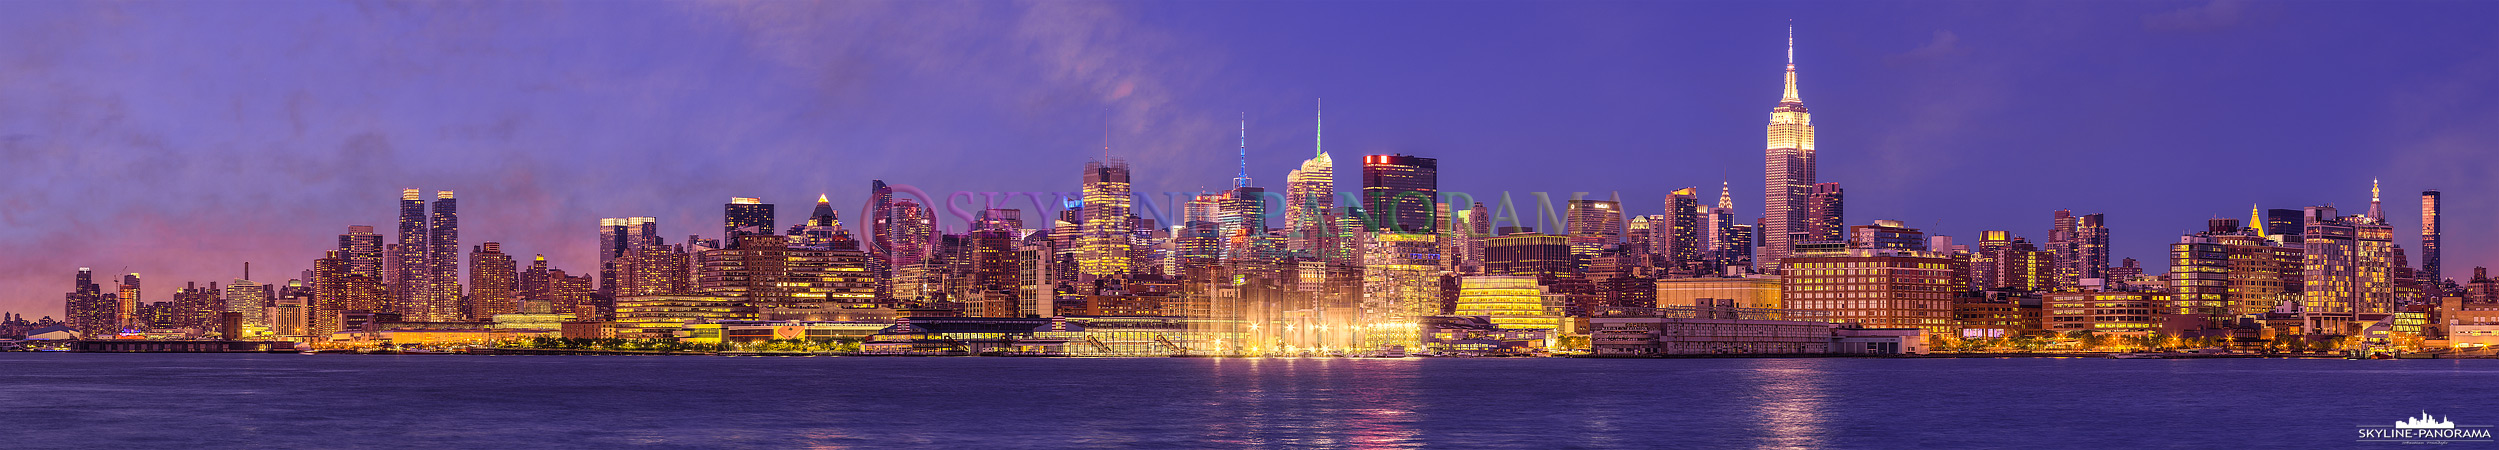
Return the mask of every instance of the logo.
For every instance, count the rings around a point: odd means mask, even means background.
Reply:
[[[2434,417],[2425,411],[2420,416],[2408,418],[2394,422],[2392,427],[2373,425],[2359,425],[2358,430],[2358,442],[2390,442],[2406,444],[2442,444],[2458,442],[2493,442],[2491,425],[2457,425],[2443,417]]]

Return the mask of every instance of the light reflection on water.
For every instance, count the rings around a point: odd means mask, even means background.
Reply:
[[[0,354],[0,430],[10,448],[335,448],[339,446],[613,448],[639,446],[752,448],[2052,448],[2239,447],[2240,449],[2347,446],[2351,423],[2379,423],[2425,411],[2489,421],[2499,391],[2485,388],[2499,360],[1665,359],[1406,359],[1407,360],[1136,358],[1137,359]],[[1985,420],[1983,433],[1955,426],[1978,418],[2056,417],[2056,420]],[[2318,401],[2319,398],[2374,398],[2370,402]]]
[[[1830,376],[1820,365],[1826,359],[1765,359],[1752,361],[1758,364],[1747,372],[1754,422],[1754,435],[1760,438],[1755,448],[1778,449],[1823,448],[1830,446],[1821,438],[1826,432],[1824,425],[1826,377]]]

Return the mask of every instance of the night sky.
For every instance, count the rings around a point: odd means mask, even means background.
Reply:
[[[57,318],[77,267],[144,274],[148,301],[167,301],[183,282],[231,281],[248,260],[263,283],[295,278],[350,225],[373,225],[393,238],[400,188],[459,191],[463,248],[494,240],[521,258],[540,253],[569,271],[593,270],[597,218],[654,215],[671,242],[719,234],[721,204],[737,195],[779,204],[781,226],[798,222],[822,192],[854,227],[871,178],[944,194],[952,191],[1074,191],[1082,163],[1101,154],[1107,119],[1112,153],[1132,161],[1141,193],[1224,188],[1235,171],[1238,118],[1247,114],[1251,177],[1271,189],[1312,150],[1314,106],[1325,98],[1327,148],[1337,155],[1340,191],[1358,187],[1356,155],[1396,152],[1440,158],[1443,190],[1528,201],[1527,192],[1620,194],[1635,213],[1658,214],[1666,191],[1732,181],[1741,217],[1759,216],[1763,131],[1778,92],[1786,27],[1795,25],[1802,97],[1817,118],[1822,180],[1846,184],[1849,224],[1889,218],[1972,243],[1980,230],[2002,229],[2043,241],[2054,209],[2108,214],[2116,252],[2160,271],[2168,243],[2213,217],[2244,218],[2251,203],[2278,209],[2326,203],[2363,213],[2371,178],[2383,178],[2400,242],[2419,264],[2417,192],[2434,187],[2447,193],[2447,276],[2499,263],[2494,172],[2499,155],[2499,2],[1457,2],[688,2],[0,2],[0,310]]]

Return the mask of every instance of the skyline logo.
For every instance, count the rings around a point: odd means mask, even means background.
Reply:
[[[2357,442],[2390,442],[2406,444],[2444,444],[2462,442],[2493,442],[2490,425],[2457,425],[2447,418],[2436,417],[2424,410],[2421,415],[2397,421],[2390,427],[2371,425],[2359,425]]]

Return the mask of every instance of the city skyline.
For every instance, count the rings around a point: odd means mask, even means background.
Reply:
[[[1627,215],[1663,213],[1654,207],[1670,191],[1728,179],[1744,186],[1758,163],[1759,110],[1772,105],[1771,90],[1759,87],[1777,75],[1777,34],[1784,17],[1725,27],[1740,30],[1707,38],[1685,78],[1656,77],[1669,86],[1611,85],[1615,89],[1648,90],[1644,98],[1696,98],[1691,104],[1656,106],[1638,121],[1625,118],[1575,124],[1603,137],[1561,139],[1628,139],[1573,149],[1518,145],[1574,129],[1554,122],[1530,121],[1545,100],[1510,99],[1517,108],[1488,108],[1481,117],[1431,123],[1452,114],[1397,100],[1398,94],[1325,86],[1313,73],[1277,92],[1208,101],[1148,66],[1117,62],[1140,56],[1089,46],[1081,38],[1049,42],[1048,33],[1068,30],[1028,30],[1038,35],[1018,38],[1076,46],[1076,60],[1054,61],[1036,57],[1032,62],[1043,85],[1079,98],[1041,100],[1052,108],[1027,106],[1015,133],[967,139],[909,141],[968,121],[929,116],[996,113],[961,107],[963,98],[910,108],[910,116],[880,123],[912,131],[884,132],[828,116],[852,116],[865,112],[837,112],[765,102],[821,123],[783,117],[782,128],[854,127],[829,151],[786,141],[757,145],[758,155],[726,138],[752,134],[759,125],[691,126],[677,132],[701,135],[665,141],[668,144],[714,143],[707,152],[684,152],[660,146],[623,146],[640,164],[570,162],[617,156],[545,148],[561,146],[567,136],[616,145],[590,125],[607,121],[530,112],[552,106],[525,100],[500,105],[463,105],[479,99],[385,101],[389,114],[345,119],[319,116],[351,108],[298,90],[296,95],[247,96],[265,90],[210,91],[235,99],[230,118],[208,114],[210,99],[156,99],[125,91],[148,86],[115,79],[69,82],[58,78],[111,65],[45,53],[58,50],[8,47],[0,64],[35,83],[0,82],[0,122],[15,164],[11,199],[20,209],[1,217],[0,247],[15,254],[61,254],[77,261],[12,257],[0,278],[0,311],[55,312],[75,267],[95,267],[109,277],[138,271],[156,280],[151,286],[230,279],[249,261],[279,275],[263,275],[263,285],[308,268],[340,231],[353,224],[386,227],[388,190],[413,187],[454,191],[471,200],[461,244],[500,242],[515,259],[546,253],[556,266],[576,273],[596,272],[598,242],[589,228],[602,217],[658,217],[662,236],[700,234],[719,219],[706,208],[731,196],[791,205],[775,223],[796,223],[803,196],[825,194],[842,214],[857,214],[872,179],[931,191],[1076,191],[1070,174],[1099,150],[1077,138],[1108,139],[1112,155],[1130,160],[1138,192],[1220,190],[1243,162],[1235,157],[1245,145],[1250,180],[1266,180],[1271,193],[1309,149],[1317,124],[1309,119],[1316,98],[1338,98],[1338,142],[1331,146],[1346,156],[1400,153],[1440,160],[1442,192],[1589,192],[1592,200],[1621,191]],[[2442,222],[2454,222],[2444,239],[2446,277],[2461,278],[2468,267],[2493,265],[2497,241],[2468,231],[2499,215],[2471,194],[2491,187],[2466,176],[2495,164],[2492,157],[2471,153],[2490,133],[2456,126],[2488,123],[2494,115],[2465,106],[2495,93],[2454,82],[2416,90],[2392,89],[2390,105],[2427,105],[2451,129],[2380,132],[2391,150],[2301,155],[2311,157],[2351,156],[2336,163],[2306,166],[2283,158],[2249,158],[2271,153],[2245,145],[2332,142],[2369,143],[2369,139],[2266,121],[2266,128],[2291,130],[2269,140],[2224,135],[2219,129],[2151,136],[2101,139],[2165,149],[2163,152],[2189,167],[2159,168],[2163,161],[2074,161],[2085,158],[2043,158],[2012,167],[1978,163],[2022,156],[1976,148],[2007,136],[1971,129],[1996,122],[1966,116],[2009,109],[2024,60],[1980,37],[2009,38],[1983,22],[1957,23],[1929,34],[1831,19],[1833,11],[1760,8],[1758,16],[1798,16],[1797,58],[1815,108],[1846,125],[1823,130],[1831,161],[1822,162],[1821,178],[1853,186],[1846,225],[1863,225],[1876,219],[1908,220],[1908,226],[1975,242],[1980,230],[2008,230],[2042,243],[2048,239],[2051,212],[2062,209],[2107,214],[2114,243],[2110,258],[2134,258],[2160,268],[2165,244],[2201,227],[2200,215],[2231,218],[2239,204],[2255,203],[2270,210],[2332,203],[2346,210],[2361,211],[2358,183],[2382,177],[2397,202],[2386,214],[2399,231],[2420,228],[2400,219],[2421,217],[2401,200],[2426,188],[2457,194],[2444,208]],[[2334,5],[2167,6],[2140,8],[2134,28],[2142,46],[2164,39],[2213,46],[2211,55],[2245,44],[2228,40],[2244,34],[2277,33]],[[1122,18],[1098,26],[1210,39],[1169,23],[1132,16],[1209,20],[1210,11],[1172,11],[1147,5],[1043,4],[1000,13],[1044,18]],[[1994,93],[1903,81],[1936,65],[1993,71]],[[761,16],[773,6],[716,13],[744,20],[742,34],[809,33],[827,31],[808,24],[797,31]],[[2471,76],[2499,67],[2499,53],[2466,50],[2443,52],[2458,59],[2445,69]],[[2175,118],[2152,110],[2186,105],[2140,103],[2144,117],[2111,123],[2116,129],[2163,129],[2146,119]],[[921,146],[920,141],[956,148],[922,154],[919,161],[877,160],[877,154]],[[216,182],[202,172],[247,178],[252,170],[268,170],[282,180],[267,185]],[[1918,114],[1921,91],[1973,111]],[[2173,175],[2208,175],[2212,184],[2146,189],[2125,184],[2163,184]],[[242,151],[260,141],[244,129],[291,137],[264,155]],[[360,61],[384,66],[478,58],[448,52],[403,61]],[[1637,143],[1659,125],[1685,136],[1671,144]],[[1737,217],[1760,217],[1762,199],[1735,196]],[[1577,60],[1575,72],[1655,66]],[[1517,6],[1446,6],[1451,19]],[[1504,122],[1522,122],[1513,136],[1467,129]],[[105,40],[94,47],[143,46],[159,43],[144,37]],[[223,134],[192,129],[231,119],[243,129]],[[1941,189],[1920,177],[1966,177],[1957,189]],[[130,176],[71,177],[82,169],[120,169]],[[523,112],[474,123],[459,117],[483,111]],[[1024,142],[1005,152],[972,144],[983,139]],[[1620,159],[1632,167],[1660,167],[1663,175],[1592,163]],[[68,83],[70,94],[34,92],[25,86]],[[438,90],[422,69],[400,81]],[[2397,243],[2420,256],[2421,248],[2410,233],[2398,233]],[[38,118],[27,104],[52,105],[58,117]],[[586,88],[599,83],[576,84],[570,94],[600,105]],[[487,142],[484,155],[442,148]],[[1982,189],[1992,182],[2034,183],[2034,188]],[[2082,139],[2082,125],[2042,135]],[[1115,68],[1102,73],[1058,73],[1105,63]],[[749,42],[753,56],[770,60],[772,46]],[[784,168],[778,157],[835,171]],[[148,302],[170,299],[171,288],[151,288]],[[163,189],[161,197],[117,199],[134,192]],[[503,80],[516,89],[554,79]],[[2222,104],[2227,113],[2252,113],[2256,107]],[[2289,78],[2265,72],[2262,83],[2290,83]],[[2195,191],[2195,196],[2150,195],[2146,192]],[[2096,16],[2084,23],[2107,24],[2125,21]],[[1358,12],[1337,14],[1327,21],[1365,17]],[[2055,174],[2076,182],[2033,182]],[[2339,80],[2364,87],[2397,83]],[[1194,80],[1194,87],[1221,86],[1221,81]],[[856,218],[846,224],[859,234],[866,223]],[[271,161],[255,164],[232,159],[260,156]],[[939,213],[953,233],[967,230]],[[682,60],[640,61],[665,68]],[[502,167],[459,166],[458,163],[493,162]],[[1618,45],[1650,41],[1589,39]],[[1356,174],[1345,162],[1333,167],[1339,173]],[[971,80],[998,89],[1003,80]],[[172,176],[160,179],[148,173],[167,168]],[[1583,173],[1571,169],[1595,167],[1607,173]],[[2223,144],[2224,148],[2193,147],[2187,143]],[[399,124],[383,116],[421,119]],[[2094,186],[2086,180],[2098,174],[2106,184]],[[456,260],[469,249],[447,248]],[[79,47],[39,39],[34,44]],[[838,98],[840,88],[815,93]],[[1244,120],[1247,130],[1223,129]],[[2123,159],[2126,150],[2112,150],[2111,159]],[[937,161],[949,154],[972,160]],[[1587,121],[1587,113],[1558,115]],[[1305,7],[1361,9],[1361,5]],[[1950,194],[1968,194],[1970,199],[1952,201]],[[641,105],[668,109],[675,102]],[[691,103],[738,110],[735,105]],[[1207,9],[1239,9],[1238,6],[1206,6]]]

